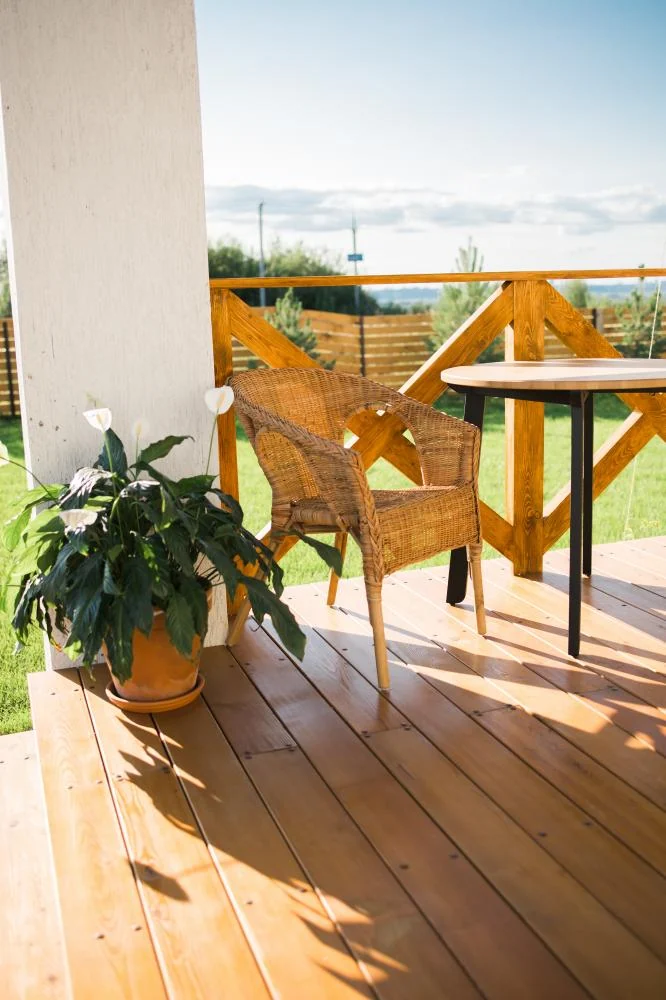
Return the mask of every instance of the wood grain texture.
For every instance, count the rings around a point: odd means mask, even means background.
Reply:
[[[428,692],[431,687],[486,730],[557,789],[662,874],[666,874],[666,814],[533,715],[519,708],[508,687],[498,684],[492,672],[484,676],[479,659],[460,658],[466,644],[466,632],[424,600],[408,601],[404,593],[423,572],[411,571],[385,582],[384,597],[388,648],[396,660],[392,664],[393,681],[391,699],[405,711],[404,693],[406,688],[412,710],[417,706],[423,726],[429,718],[428,736],[443,725],[453,740],[465,745],[459,718]],[[341,651],[359,670],[368,671],[362,637],[367,633],[362,582],[352,579],[341,584],[340,607],[349,612],[340,626]],[[515,627],[505,633],[508,648],[528,665],[544,651],[543,643],[535,651],[534,632],[522,632]],[[491,614],[488,644],[498,638],[497,603],[507,595],[492,582],[494,564],[486,561],[486,602]],[[574,691],[580,683],[580,664],[552,651],[541,661],[567,676],[567,686]],[[492,754],[493,765],[479,749],[479,766],[488,766],[488,780],[502,785],[503,755]],[[517,601],[506,621],[515,622],[517,612],[529,623],[529,609]],[[330,641],[336,642],[337,632],[328,620],[317,629]],[[297,608],[303,608],[311,588],[301,587],[293,595]],[[441,589],[445,586],[445,572],[438,568],[431,573]],[[416,689],[408,677],[415,672],[427,686]],[[315,614],[313,602],[308,600],[304,615]]]
[[[543,548],[544,409],[543,404],[508,399],[505,404],[505,442],[506,464],[505,493],[506,517],[513,526],[512,551],[514,572],[519,575],[541,571]],[[544,350],[545,282],[518,282],[513,283],[514,306],[512,326],[507,329],[506,344],[506,360],[510,368],[510,362],[537,362],[543,360]]]
[[[55,889],[41,779],[36,752],[34,731],[0,737],[0,900],[0,978],[4,1000],[68,1000],[71,996],[66,969],[63,934]]]
[[[265,288],[310,287],[314,286],[331,287],[383,284],[396,284],[459,283],[485,281],[498,282],[520,280],[528,281],[561,280],[584,278],[633,278],[666,276],[666,269],[662,268],[577,270],[573,269],[522,271],[501,271],[462,273],[457,272],[354,275],[329,275],[282,277],[211,279],[211,287],[242,288]]]
[[[303,663],[307,679],[291,666],[278,665],[263,633],[246,634],[237,648],[245,669],[340,801],[487,997],[532,996],[535,982],[552,997],[579,995],[580,988],[501,897],[487,891],[489,887],[461,849],[415,802],[396,777],[386,770],[372,751],[374,738],[402,730],[402,719],[386,700],[371,690],[345,660],[315,642]],[[507,960],[516,947],[523,957],[520,970]],[[326,701],[330,702],[359,735],[354,735]],[[312,683],[322,697],[315,696]]]
[[[468,716],[443,697],[445,685],[434,689],[419,673],[419,659],[404,653],[403,627],[412,620],[412,607],[419,600],[406,588],[396,603],[403,614],[387,609],[386,620],[395,624],[387,630],[387,641],[397,661],[391,695],[392,704],[402,712],[405,723],[414,726],[515,821],[528,835],[643,939],[662,959],[666,958],[666,946],[661,929],[666,916],[666,897],[653,869],[596,824],[586,824],[587,814],[578,808],[476,724],[477,715]],[[351,581],[341,585],[340,606],[351,614],[328,610],[321,600],[323,592],[320,586],[298,595],[297,612],[373,685],[371,633],[359,588]],[[442,766],[433,760],[426,767],[408,767],[404,761],[400,773],[411,775],[411,782],[426,781],[444,792],[446,782],[437,770]],[[401,768],[397,747],[392,755],[395,768]],[[460,796],[460,782],[457,782],[456,798]],[[377,740],[373,737],[369,745],[376,748]],[[483,827],[490,837],[490,826]],[[406,573],[406,582],[414,574]]]
[[[245,686],[244,706],[251,708],[249,725],[244,725],[247,712],[232,710],[216,715],[246,770],[313,884],[351,950],[365,968],[368,979],[379,996],[401,1000],[406,994],[426,998],[478,996],[476,990],[413,902],[300,749],[293,742],[287,730],[283,730],[282,747],[291,742],[291,749],[254,754],[243,749],[257,740],[256,725],[261,733],[280,724],[269,706],[241,669],[225,661],[211,666],[220,673],[221,687],[232,673],[235,687]],[[275,646],[268,644],[269,655],[273,655]],[[289,696],[285,697],[284,706],[288,712]]]
[[[83,679],[88,705],[127,849],[126,865],[134,872],[150,930],[161,964],[163,977],[173,998],[194,997],[204,1000],[219,990],[220,970],[224,969],[225,987],[231,996],[255,998],[270,996],[251,947],[198,828],[195,819],[150,716],[127,716],[109,702],[104,691],[108,674],[99,670]]]
[[[224,386],[233,374],[234,366],[232,347],[232,333],[230,313],[230,293],[223,289],[214,291],[211,296],[211,319],[213,342],[214,376],[216,387]],[[239,496],[235,409],[231,407],[226,413],[219,415],[217,419],[218,461],[220,488],[237,500]]]
[[[190,712],[167,713],[155,718],[178,777],[208,845],[219,874],[254,945],[272,996],[338,998],[370,995],[365,975],[351,954],[326,909],[210,712],[202,701]],[[241,670],[226,670],[216,660],[212,649],[208,655],[209,677],[219,679],[221,689],[230,674],[241,675]],[[234,712],[241,714],[250,733],[258,716],[247,699],[235,701]]]
[[[103,1000],[139,1000],[167,996],[121,832],[77,671],[71,670],[29,675],[30,700],[40,762],[73,1000],[94,996]]]

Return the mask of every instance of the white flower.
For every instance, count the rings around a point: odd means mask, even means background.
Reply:
[[[106,408],[98,408],[84,411],[83,415],[90,425],[96,429],[105,432],[110,428],[112,420],[112,415],[110,409]]]
[[[73,509],[68,510],[59,511],[59,516],[67,528],[79,528],[93,524],[97,520],[98,512],[93,510]]]
[[[7,446],[4,443],[0,442],[0,466],[3,466],[9,463],[10,460]]]
[[[230,386],[224,386],[219,388],[214,388],[207,390],[204,397],[206,405],[210,411],[216,415],[222,414],[228,411],[232,405],[234,400],[234,393]]]
[[[133,440],[138,441],[142,438],[147,437],[150,431],[150,427],[148,421],[143,418],[139,418],[132,423],[131,432]]]

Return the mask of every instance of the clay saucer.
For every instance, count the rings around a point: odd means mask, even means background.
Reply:
[[[107,685],[106,694],[111,703],[125,711],[133,713],[161,713],[178,709],[191,703],[198,698],[205,684],[205,679],[202,674],[199,674],[196,685],[189,691],[172,698],[147,701],[130,700],[120,697],[117,693],[111,680]]]

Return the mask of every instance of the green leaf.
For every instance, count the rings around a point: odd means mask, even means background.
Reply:
[[[104,432],[104,446],[101,451],[96,463],[99,468],[122,476],[126,474],[128,466],[125,451],[122,442],[112,429],[110,429]]]
[[[111,565],[109,561],[105,561],[103,575],[103,592],[111,596],[119,596],[122,592],[114,578]]]
[[[167,456],[175,446],[188,439],[192,440],[191,435],[178,436],[170,435],[144,448],[139,454],[135,464],[137,468],[145,468],[152,463]]]
[[[306,638],[289,607],[273,594],[263,581],[252,578],[244,579],[254,616],[260,623],[266,614],[270,616],[276,631],[287,650],[301,661],[305,650]]]
[[[71,508],[82,508],[90,497],[96,485],[101,481],[108,482],[110,478],[108,471],[87,467],[83,467],[76,472],[64,494],[59,499],[59,506],[64,510]]]
[[[191,657],[195,632],[192,611],[187,599],[183,594],[175,592],[170,599],[166,612],[166,625],[171,641],[181,654],[189,658]]]
[[[190,494],[205,494],[210,491],[213,483],[216,477],[209,475],[197,475],[173,481],[172,486],[174,493],[180,497]]]
[[[152,537],[148,539],[138,539],[142,555],[151,572],[153,589],[156,594],[163,598],[167,597],[171,588],[169,558],[163,543],[160,538]]]
[[[207,539],[200,539],[200,548],[209,559],[224,581],[229,592],[230,597],[233,599],[241,575],[230,556],[217,544]]]
[[[5,527],[3,537],[5,546],[9,551],[13,551],[19,542],[23,533],[29,524],[31,517],[31,509],[27,508],[20,514],[8,522]]]
[[[123,582],[126,601],[134,608],[134,615],[136,626],[142,633],[148,636],[152,629],[154,620],[152,594],[153,578],[151,570],[142,556],[136,555],[127,559]]]
[[[63,603],[66,595],[67,579],[69,568],[69,560],[78,553],[68,542],[59,551],[52,569],[43,579],[41,590],[47,602],[55,604]]]
[[[130,678],[133,659],[133,641],[134,622],[131,616],[128,601],[119,598],[113,604],[110,610],[105,638],[111,670],[121,682]]]
[[[194,566],[190,548],[190,537],[187,531],[181,525],[172,525],[164,529],[158,529],[160,536],[164,542],[169,552],[178,564],[183,572],[189,577],[194,575]]]
[[[294,532],[299,538],[303,542],[315,550],[320,557],[338,576],[342,576],[343,566],[341,555],[338,549],[311,536],[298,532]]]
[[[189,604],[192,615],[195,632],[201,637],[202,643],[207,632],[208,626],[208,609],[207,594],[205,588],[195,579],[184,579],[181,584],[180,592],[185,597]]]

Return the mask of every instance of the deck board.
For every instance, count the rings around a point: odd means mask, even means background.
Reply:
[[[56,901],[42,788],[36,752],[34,731],[0,737],[0,901],[0,979],[4,1000],[69,1000],[70,992],[65,962],[63,936]]]
[[[335,609],[325,607],[325,584],[291,588],[286,595],[310,638],[302,664],[285,654],[269,622],[259,629],[251,620],[234,650],[212,649],[204,653],[205,697],[191,707],[159,717],[124,716],[106,701],[101,680],[46,674],[30,682],[74,1000],[101,997],[206,997],[219,994],[292,998],[374,996],[388,1000],[452,998],[660,998],[666,995],[666,646],[664,642],[666,537],[598,547],[595,576],[584,587],[582,656],[577,662],[566,655],[566,552],[548,555],[543,580],[514,578],[503,559],[484,562],[489,635],[478,637],[470,602],[453,609],[445,604],[446,568],[402,572],[384,581],[384,604],[392,684],[389,696],[378,693],[363,581],[342,580]],[[103,968],[110,969],[111,985],[96,989]],[[81,875],[70,896],[66,892],[77,869]]]

